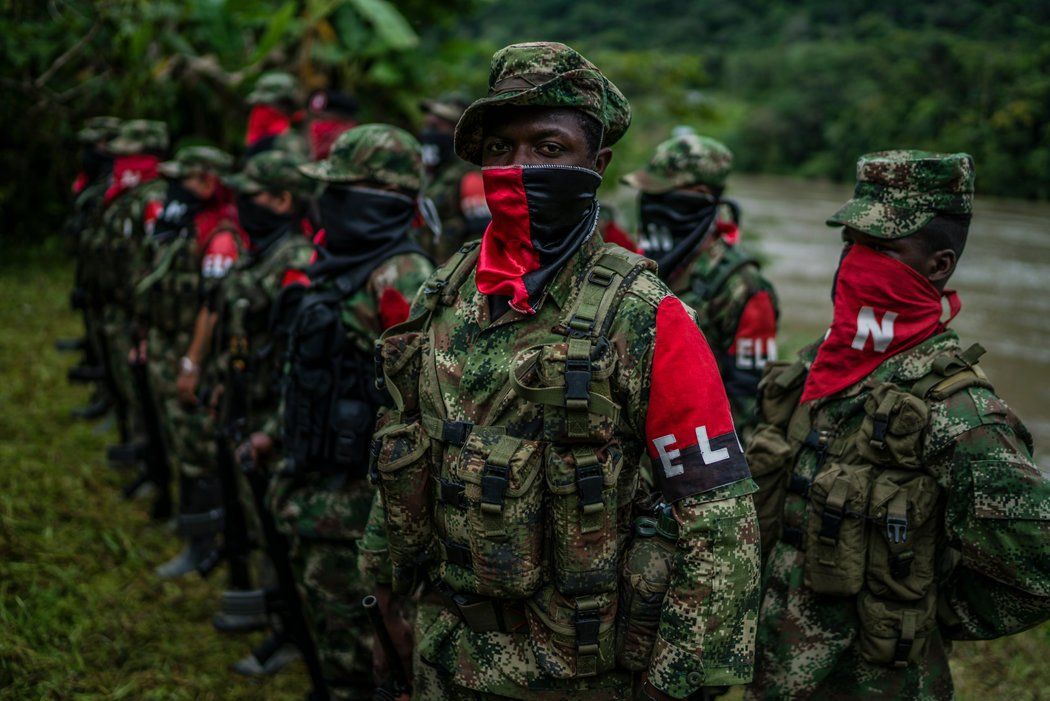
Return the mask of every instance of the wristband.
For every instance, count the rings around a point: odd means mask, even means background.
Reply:
[[[190,374],[195,372],[199,369],[198,365],[187,356],[182,356],[179,361],[179,370],[180,374]]]

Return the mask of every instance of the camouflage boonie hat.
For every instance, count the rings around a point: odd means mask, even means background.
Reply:
[[[561,107],[578,109],[597,120],[603,127],[603,146],[613,145],[623,136],[631,122],[630,105],[618,88],[602,74],[598,68],[577,52],[564,44],[552,42],[538,42],[509,45],[493,55],[489,79],[489,95],[476,101],[467,108],[458,123],[455,136],[455,151],[463,160],[481,165],[483,114],[489,108],[509,106]]]
[[[108,145],[111,152],[118,156],[135,154],[145,152],[159,152],[166,151],[169,145],[169,138],[167,126],[164,122],[152,120],[136,119],[127,121],[122,123],[116,136]]]
[[[444,94],[435,99],[425,99],[420,102],[420,109],[427,113],[432,114],[446,121],[454,124],[458,122],[467,108],[470,104],[470,99],[461,92],[453,92]]]
[[[260,104],[277,104],[283,102],[297,104],[299,100],[299,81],[292,75],[286,72],[269,72],[263,74],[257,81],[246,99],[247,103],[251,105]]]
[[[101,142],[107,142],[117,136],[122,122],[119,118],[111,116],[95,116],[86,120],[82,128],[77,134],[77,138],[80,143],[90,144]]]
[[[857,181],[853,198],[826,221],[829,226],[847,226],[877,238],[896,239],[910,236],[924,227],[938,214],[968,214],[972,212],[975,173],[973,158],[967,153],[945,154],[914,150],[893,150],[862,155],[857,164]]]
[[[258,154],[249,159],[244,168],[240,173],[222,178],[225,185],[239,193],[252,195],[266,190],[282,191],[286,190],[299,197],[308,197],[314,193],[314,184],[300,172],[298,167],[304,162],[303,158],[281,150],[270,150]]]
[[[646,167],[623,176],[621,182],[648,194],[659,194],[696,184],[702,184],[717,188],[724,188],[732,166],[732,153],[725,145],[714,139],[694,134],[684,134],[665,141],[659,145]]]
[[[406,131],[397,127],[384,124],[367,124],[350,129],[339,136],[332,148],[329,157],[319,162],[300,165],[299,170],[309,178],[328,183],[344,183],[367,180],[418,191],[422,188],[424,168],[422,157],[422,147],[416,139]]]
[[[210,146],[197,145],[182,147],[176,153],[174,159],[161,163],[158,167],[158,172],[167,177],[176,179],[185,178],[192,175],[210,172],[221,175],[229,172],[233,165],[234,160],[231,155],[217,148]]]

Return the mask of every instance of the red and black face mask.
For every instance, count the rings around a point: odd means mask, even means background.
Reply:
[[[602,179],[596,171],[572,166],[516,166],[483,168],[485,196],[492,219],[483,236],[476,274],[478,291],[490,296],[509,298],[508,306],[524,314],[534,314],[536,302],[555,275],[579,249],[595,229],[599,210],[596,193]]]
[[[834,283],[834,316],[828,335],[819,348],[807,378],[801,401],[805,402],[826,397],[852,386],[866,377],[888,358],[917,345],[944,329],[962,307],[957,295],[953,290],[939,291],[922,275],[901,261],[866,246],[855,244],[841,260]],[[950,312],[947,321],[941,322],[943,296],[948,300]]]

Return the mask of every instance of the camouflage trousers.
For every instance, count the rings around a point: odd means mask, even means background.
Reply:
[[[429,602],[425,598],[418,605],[414,628],[416,638],[412,698],[417,701],[522,699],[529,701],[573,701],[581,698],[590,701],[623,701],[638,697],[639,676],[625,671],[615,670],[596,676],[564,680],[550,678],[540,673],[526,633],[470,633],[454,613],[440,604]],[[489,689],[485,691],[468,688],[465,684]]]
[[[329,684],[330,697],[341,701],[353,699],[371,699],[374,685],[372,671],[372,634],[368,618],[361,604],[362,598],[371,593],[357,567],[357,549],[355,541],[321,541],[297,537],[293,547],[293,562],[307,620],[315,639],[325,679]]]
[[[116,305],[107,305],[101,315],[101,327],[100,332],[104,338],[107,369],[111,376],[113,388],[117,395],[115,399],[126,407],[129,420],[129,429],[132,436],[142,435],[142,407],[137,393],[128,359],[132,344],[130,319],[125,309]]]

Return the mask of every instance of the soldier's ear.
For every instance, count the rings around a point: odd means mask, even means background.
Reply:
[[[604,175],[605,170],[611,162],[613,157],[613,153],[611,149],[606,147],[599,150],[596,156],[594,170],[600,175]]]
[[[941,288],[953,274],[957,264],[957,257],[955,251],[951,249],[942,249],[932,253],[927,260],[926,267],[927,277],[935,287]]]

